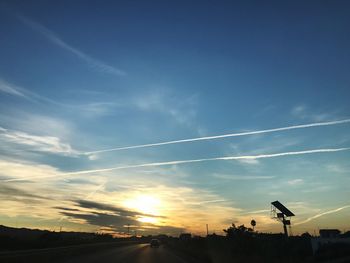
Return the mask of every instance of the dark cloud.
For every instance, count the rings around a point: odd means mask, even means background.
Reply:
[[[143,216],[154,217],[154,216],[137,212],[114,206],[108,204],[104,204],[96,202],[84,200],[77,200],[73,202],[80,208],[90,209],[94,211],[86,212],[76,208],[54,207],[63,211],[59,212],[65,216],[77,219],[84,220],[88,224],[98,226],[102,228],[107,228],[118,233],[126,233],[126,225],[130,225],[132,229],[135,229],[145,235],[154,234],[160,234],[177,235],[185,230],[185,229],[171,226],[160,226],[148,223],[141,222],[136,219]]]
[[[104,227],[111,227],[117,231],[124,231],[125,227],[124,226],[129,224],[135,226],[140,226],[140,222],[136,219],[142,216],[151,216],[153,215],[148,215],[107,204],[85,200],[74,200],[74,205],[80,208],[62,207],[54,207],[61,210],[61,214],[72,218],[81,219],[85,221],[89,224]],[[86,211],[86,209],[90,209],[92,211]]]
[[[134,211],[130,211],[122,208],[117,207],[112,205],[95,202],[91,201],[83,200],[79,200],[75,203],[80,207],[92,209],[95,209],[105,211],[109,211],[114,212],[122,216],[136,216],[141,214]]]
[[[78,212],[81,210],[73,208],[63,207],[57,206],[59,207],[53,207],[56,209],[67,211],[73,211]]]
[[[114,212],[121,216],[132,217],[139,216],[158,217],[163,217],[161,216],[156,216],[149,214],[142,213],[134,211],[132,211],[122,208],[107,204],[100,203],[91,201],[83,200],[77,200],[79,201],[75,201],[78,206],[84,208],[95,209],[105,211],[109,211]]]
[[[140,225],[140,222],[133,218],[128,217],[114,214],[101,213],[99,212],[87,213],[81,214],[83,213],[61,212],[63,215],[78,219],[82,219],[86,221],[88,224],[95,225],[103,227],[112,227],[117,230],[119,231],[124,229],[125,231],[124,226],[128,224],[133,225]]]
[[[138,231],[142,231],[139,233],[145,235],[159,234],[163,234],[176,236],[185,231],[186,229],[172,226],[158,226],[153,224],[145,223],[139,221],[134,218],[120,215],[103,213],[99,212],[85,213],[76,213],[63,211],[61,214],[72,218],[84,220],[88,224],[97,226],[108,229],[108,231],[113,231],[117,233],[126,233],[126,226],[130,224],[130,228]]]
[[[3,196],[7,199],[11,199],[12,200],[16,199],[17,200],[21,198],[33,199],[40,200],[47,200],[48,198],[34,194],[19,188],[12,187],[5,185],[0,185],[0,196]]]

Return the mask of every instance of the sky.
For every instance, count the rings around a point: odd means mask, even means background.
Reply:
[[[256,231],[282,233],[282,225],[270,216],[271,201],[279,200],[297,216],[292,218],[292,232],[297,235],[306,231],[314,234],[321,228],[337,228],[342,231],[349,230],[350,202],[350,48],[350,3],[346,1],[76,1],[8,1],[0,0],[0,224],[9,226],[74,231],[102,232],[125,236],[129,225],[130,234],[145,235],[163,233],[175,236],[185,231],[204,236],[208,224],[210,233],[223,234],[222,230],[232,224],[249,226],[252,219],[257,220]]]

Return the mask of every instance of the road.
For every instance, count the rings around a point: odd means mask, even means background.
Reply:
[[[89,253],[81,256],[77,256],[73,257],[69,260],[65,260],[64,262],[71,263],[77,262],[90,263],[107,263],[112,262],[117,263],[119,262],[126,263],[185,263],[190,262],[173,253],[172,251],[163,246],[156,248],[152,248],[147,244],[138,244],[132,245],[112,248],[100,251]]]

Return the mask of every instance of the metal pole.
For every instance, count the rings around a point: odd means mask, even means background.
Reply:
[[[284,233],[286,237],[288,237],[288,233],[285,219],[284,214],[282,220],[283,223]]]

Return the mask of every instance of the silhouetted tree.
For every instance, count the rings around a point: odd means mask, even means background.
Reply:
[[[228,238],[235,238],[239,237],[250,236],[253,230],[252,228],[248,228],[244,226],[244,224],[237,227],[236,226],[233,222],[232,225],[228,228],[223,230]]]
[[[223,230],[226,234],[226,236],[230,244],[230,248],[232,256],[234,257],[239,255],[242,256],[246,256],[250,254],[251,254],[251,252],[255,250],[256,244],[255,240],[252,234],[253,232],[252,228],[248,228],[243,225],[238,226],[238,228],[234,223],[228,228]]]
[[[301,234],[301,237],[306,238],[311,238],[312,237],[311,234],[307,233],[309,232],[304,232],[306,233]]]
[[[345,238],[349,238],[350,236],[350,231],[345,232],[344,234],[340,235]]]

